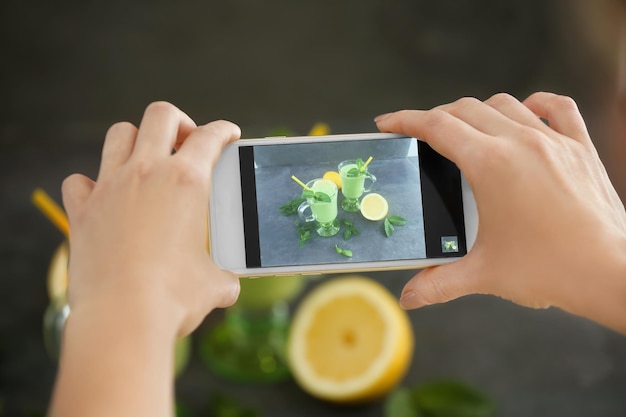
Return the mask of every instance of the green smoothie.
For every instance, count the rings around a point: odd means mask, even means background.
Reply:
[[[319,180],[310,188],[315,192],[322,192],[328,195],[332,201],[328,202],[322,202],[311,199],[309,203],[314,217],[320,223],[331,223],[337,216],[337,196],[336,185],[330,181],[326,180]]]
[[[361,172],[358,176],[350,177],[346,174],[353,168],[357,168],[357,164],[348,164],[341,167],[340,171],[342,190],[343,195],[347,198],[353,199],[357,199],[363,194],[364,188],[365,175]]]
[[[239,307],[247,309],[270,309],[276,302],[283,301],[288,301],[295,297],[302,289],[305,283],[304,278],[298,275],[292,276],[271,276],[252,279],[250,278],[240,279],[241,289],[236,305]]]

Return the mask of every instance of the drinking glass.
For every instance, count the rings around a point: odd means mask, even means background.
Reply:
[[[357,160],[344,160],[338,166],[338,171],[340,175],[342,188],[341,188],[344,199],[341,204],[341,207],[348,212],[358,212],[360,209],[360,197],[365,193],[371,191],[376,181],[376,177],[366,170],[362,171],[358,170]],[[366,189],[365,185],[365,180],[371,181]],[[354,169],[356,169],[358,173],[354,175]]]
[[[320,201],[314,197],[310,197],[300,204],[298,210],[298,214],[301,220],[308,222],[315,221],[317,224],[316,231],[319,236],[326,237],[330,237],[336,235],[340,229],[339,221],[337,219],[337,196],[338,192],[337,185],[332,181],[318,178],[310,181],[305,185],[314,192],[320,192],[324,193],[330,197],[330,202]],[[304,214],[309,208],[311,212],[311,215]]]
[[[237,303],[225,310],[224,320],[204,333],[201,337],[199,349],[200,355],[205,364],[215,373],[227,379],[239,382],[270,383],[284,380],[290,377],[285,353],[288,330],[290,319],[289,302],[299,294],[304,285],[304,276],[289,276],[277,277],[271,276],[259,278],[244,278],[240,280],[241,290]]]

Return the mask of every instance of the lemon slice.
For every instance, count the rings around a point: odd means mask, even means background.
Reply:
[[[384,197],[379,194],[375,193],[370,193],[363,197],[360,204],[360,208],[362,216],[365,218],[372,221],[378,221],[383,219],[387,215],[388,211],[388,202]]]
[[[412,357],[414,337],[407,313],[401,309],[397,300],[387,289],[374,280],[360,276],[347,276],[322,283],[304,298],[293,317],[287,347],[288,361],[295,380],[308,393],[321,399],[339,403],[350,403],[370,401],[381,397],[394,388],[407,371]]]
[[[341,189],[342,184],[341,183],[341,178],[339,173],[334,171],[329,171],[325,173],[324,172],[323,179],[325,179],[333,182],[336,184],[338,189]]]

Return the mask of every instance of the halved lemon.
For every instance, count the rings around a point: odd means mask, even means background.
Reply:
[[[336,184],[338,189],[341,189],[342,184],[341,183],[341,178],[339,173],[334,171],[329,171],[325,173],[324,172],[323,179],[325,179],[333,182]]]
[[[388,203],[386,199],[381,195],[376,193],[371,193],[364,196],[361,201],[360,208],[361,213],[363,216],[365,218],[372,221],[378,221],[383,219],[387,215],[388,211]]]
[[[304,298],[293,317],[287,347],[287,356],[294,379],[308,393],[321,399],[339,403],[354,403],[371,401],[381,397],[394,388],[405,374],[412,359],[414,339],[412,328],[407,313],[401,309],[397,300],[385,287],[370,278],[359,276],[347,276],[322,283]]]

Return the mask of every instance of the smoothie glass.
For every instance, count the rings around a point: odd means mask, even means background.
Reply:
[[[298,214],[301,220],[306,222],[317,221],[316,231],[319,236],[326,237],[330,237],[336,235],[340,229],[339,221],[337,219],[337,196],[338,192],[337,185],[331,181],[323,179],[315,179],[308,182],[306,186],[314,192],[322,192],[329,196],[331,201],[327,202],[319,201],[312,197],[308,198],[298,207]],[[307,216],[304,212],[310,209],[311,215]]]
[[[286,356],[286,345],[291,316],[292,300],[303,290],[306,283],[305,277],[296,275],[280,277],[242,278],[240,295],[236,303],[225,310],[224,319],[204,332],[201,337],[199,347],[200,356],[208,368],[222,377],[235,382],[258,383],[274,383],[291,378]]]
[[[370,192],[377,178],[366,170],[358,173],[358,175],[348,175],[349,171],[359,168],[356,160],[345,160],[338,165],[338,171],[340,175],[343,195],[345,197],[340,206],[347,212],[358,212],[360,209],[360,197],[366,192]],[[370,183],[366,189],[365,187],[365,181],[370,179]]]

